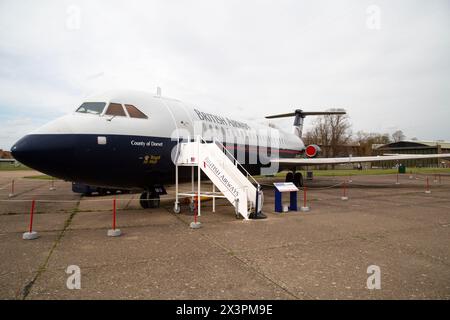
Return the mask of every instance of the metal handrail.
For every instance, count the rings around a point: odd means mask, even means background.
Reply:
[[[215,138],[213,138],[213,142],[220,146],[222,148],[222,152],[229,155],[233,161],[233,164],[240,167],[245,173],[247,178],[251,178],[252,181],[258,186],[260,186],[259,182],[247,171],[237,159],[233,156],[231,152],[229,152],[225,146],[219,141]],[[202,141],[206,143],[208,143],[200,136],[199,136]]]
[[[256,215],[260,212],[261,208],[258,208],[260,193],[262,197],[261,187],[260,183],[248,172],[238,160],[234,157],[232,153],[228,151],[226,147],[219,141],[214,138],[214,136],[210,142],[204,139],[202,136],[198,135],[197,137],[192,140],[198,143],[210,143],[214,142],[214,143],[222,148],[222,152],[226,155],[229,155],[233,161],[233,164],[237,167],[239,166],[246,175],[246,179],[251,178],[251,179],[256,186],[255,212],[255,216]],[[242,190],[246,190],[249,188],[247,187],[243,187]],[[190,136],[187,141],[191,141]],[[237,211],[237,207],[236,205],[236,209]]]

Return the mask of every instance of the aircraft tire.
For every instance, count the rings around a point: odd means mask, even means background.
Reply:
[[[301,172],[296,172],[294,175],[293,181],[296,186],[299,187],[303,187],[303,177]]]
[[[285,182],[293,182],[294,180],[294,176],[293,172],[288,172],[286,175]]]
[[[147,200],[148,198],[148,192],[143,192],[140,197],[140,204],[143,209],[148,209],[149,207],[149,201]]]
[[[148,193],[148,207],[151,208],[159,208],[160,206],[160,195],[157,193]]]

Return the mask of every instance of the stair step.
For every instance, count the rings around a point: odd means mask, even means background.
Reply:
[[[176,160],[177,165],[200,166],[201,169],[223,194],[234,207],[238,202],[238,211],[245,219],[249,218],[250,211],[255,208],[256,195],[257,189],[247,177],[250,176],[247,172],[247,176],[242,173],[237,164],[237,160],[228,156],[222,150],[216,143],[202,143],[198,140],[193,142],[180,143],[179,153]]]

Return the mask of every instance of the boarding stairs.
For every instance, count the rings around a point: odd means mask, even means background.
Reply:
[[[220,191],[227,200],[235,207],[236,213],[241,215],[244,219],[248,220],[253,213],[255,216],[260,212],[262,205],[262,193],[260,185],[221,143],[215,140],[211,141],[207,141],[199,136],[194,139],[187,142],[180,142],[177,157],[175,159],[178,173],[178,166],[197,166],[199,171],[202,170],[211,181]],[[200,198],[202,196],[199,191],[197,194]]]

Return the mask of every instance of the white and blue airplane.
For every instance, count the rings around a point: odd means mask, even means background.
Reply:
[[[84,102],[72,113],[57,119],[28,134],[15,143],[11,150],[13,157],[21,163],[44,173],[64,180],[109,188],[142,190],[141,203],[143,207],[159,207],[159,195],[165,193],[164,186],[174,182],[174,163],[171,154],[181,140],[193,137],[200,131],[205,140],[217,139],[223,142],[229,150],[241,151],[243,155],[241,163],[247,171],[253,174],[260,174],[262,168],[276,164],[276,171],[287,169],[291,170],[286,176],[286,181],[292,181],[299,185],[303,183],[302,174],[295,169],[309,165],[371,162],[378,161],[450,157],[450,154],[414,155],[395,155],[364,157],[316,158],[320,150],[316,145],[305,146],[301,137],[304,118],[309,115],[344,114],[346,111],[328,112],[306,112],[299,110],[289,113],[270,116],[265,118],[294,117],[294,132],[275,129],[267,124],[239,120],[216,113],[209,113],[201,110],[196,106],[172,99],[149,93],[133,91],[113,91],[94,96]],[[189,179],[190,170],[180,171],[180,179]]]

